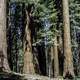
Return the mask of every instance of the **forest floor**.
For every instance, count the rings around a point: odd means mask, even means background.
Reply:
[[[35,73],[35,75],[27,74],[22,74],[14,72],[10,71],[12,72],[0,72],[0,80],[80,80],[80,78],[70,79],[63,79],[63,77],[54,78],[50,78],[45,76],[36,75]]]

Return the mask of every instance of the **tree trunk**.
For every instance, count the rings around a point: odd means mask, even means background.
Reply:
[[[26,20],[27,22],[25,30],[24,43],[24,62],[23,73],[34,74],[35,72],[33,62],[33,58],[32,49],[31,36],[31,31],[29,27],[30,21],[30,16],[28,12],[26,10],[26,14],[27,18]]]
[[[63,26],[64,32],[64,69],[63,76],[67,76],[65,75],[69,74],[71,75],[74,76],[74,72],[73,63],[73,57],[71,49],[71,45],[70,32],[70,26],[69,15],[69,11],[68,0],[62,0],[63,6],[63,22],[64,28]]]
[[[0,0],[0,70],[5,71],[9,71],[10,70],[7,57],[7,46],[6,33],[6,0]]]
[[[51,46],[51,52],[50,50],[51,60],[51,76],[53,76],[54,64],[53,65],[54,59],[54,53],[53,46]]]
[[[54,77],[58,77],[59,75],[59,66],[58,53],[58,48],[57,41],[57,37],[55,37],[54,44],[54,49],[53,47],[54,53]]]
[[[58,44],[59,44],[58,48],[61,55],[63,52],[63,43],[61,42],[63,42],[61,34],[58,39]]]

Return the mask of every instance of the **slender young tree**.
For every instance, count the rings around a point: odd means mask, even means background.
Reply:
[[[51,46],[51,52],[50,50],[51,60],[51,73],[50,71],[51,76],[53,76],[53,72],[54,66],[53,61],[54,63],[54,53],[53,46]]]
[[[68,0],[62,0],[63,8],[63,23],[64,37],[64,69],[63,76],[66,76],[68,74],[69,76],[69,74],[73,76],[74,76],[74,72],[73,63],[73,57],[71,49],[71,44],[70,31],[70,24],[69,15],[69,11]]]
[[[8,0],[0,0],[0,70],[5,71],[10,71],[10,70],[7,57],[7,47],[6,34],[6,1]]]
[[[30,11],[26,10],[26,16],[27,18],[26,19],[27,23],[25,29],[24,43],[24,62],[23,73],[34,74],[35,72],[33,62],[33,58],[32,49],[31,36],[31,32],[29,24],[30,24],[30,15],[31,15]]]
[[[59,66],[58,53],[58,47],[57,43],[58,45],[57,41],[57,37],[55,37],[54,44],[54,49],[53,47],[54,55],[54,77],[58,77],[59,75]]]

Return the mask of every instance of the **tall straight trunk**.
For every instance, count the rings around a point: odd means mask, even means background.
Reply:
[[[9,71],[10,70],[7,57],[7,47],[6,34],[6,0],[0,0],[0,69],[3,71]]]
[[[64,28],[63,26],[64,32],[64,69],[63,76],[67,76],[65,75],[69,74],[71,75],[74,76],[74,72],[73,63],[73,57],[71,49],[71,44],[70,31],[70,24],[69,15],[69,11],[68,0],[62,0],[63,6],[63,22]]]
[[[54,53],[54,77],[58,77],[59,75],[59,66],[58,53],[58,48],[57,41],[57,37],[55,37],[54,44],[54,49],[53,47]]]
[[[33,62],[33,57],[32,50],[31,37],[31,31],[29,27],[30,21],[30,16],[28,12],[26,10],[26,14],[27,18],[26,20],[27,22],[25,30],[24,44],[24,62],[23,73],[34,74],[35,72]]]
[[[53,76],[53,72],[54,68],[53,69],[54,65],[53,63],[54,59],[54,53],[53,46],[51,46],[51,52],[50,50],[51,60],[51,76]]]

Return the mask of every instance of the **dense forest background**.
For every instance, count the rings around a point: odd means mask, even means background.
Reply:
[[[65,78],[69,78],[72,79],[76,76],[79,77],[80,75],[80,1],[78,0],[0,0],[0,73],[5,72],[15,72],[21,74],[41,75],[46,76],[52,78],[56,78],[61,76]]]

